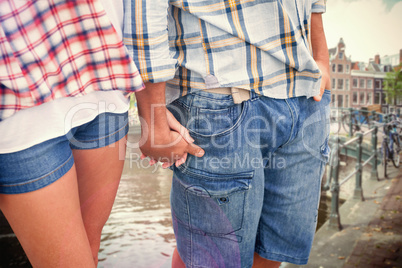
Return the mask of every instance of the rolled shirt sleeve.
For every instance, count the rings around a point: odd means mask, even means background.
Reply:
[[[314,13],[324,13],[326,10],[326,0],[313,0],[312,3],[312,8],[311,12]]]
[[[168,0],[124,0],[124,17],[123,40],[141,75],[144,82],[163,82],[172,79],[175,73],[177,61],[172,57],[169,51],[168,34]]]

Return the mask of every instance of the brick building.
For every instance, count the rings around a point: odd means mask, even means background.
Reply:
[[[353,108],[358,109],[372,105],[381,105],[381,110],[383,113],[392,112],[400,113],[402,110],[402,99],[397,102],[397,107],[391,107],[386,103],[387,93],[383,90],[386,73],[396,69],[402,61],[402,48],[397,55],[385,56],[381,59],[379,55],[375,55],[374,59],[370,59],[368,64],[361,62],[352,62],[351,57],[347,57],[345,53],[345,44],[342,38],[341,38],[336,48],[329,49],[330,61],[330,70],[332,93],[332,102],[331,106],[334,108]]]
[[[376,73],[372,71],[360,70],[352,70],[351,73],[352,88],[351,93],[351,105],[350,107],[358,109],[364,107],[374,104],[378,104],[374,102],[374,80]]]
[[[350,103],[351,75],[351,69],[352,63],[350,59],[346,56],[345,49],[345,45],[342,38],[341,38],[337,46],[329,50],[330,60],[330,68],[332,99],[332,107],[350,107]]]

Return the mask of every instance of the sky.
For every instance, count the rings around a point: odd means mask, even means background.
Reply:
[[[402,0],[327,0],[327,11],[323,15],[324,27],[326,35],[328,47],[331,48],[336,47],[341,37],[342,37],[346,46],[345,50],[347,57],[351,56],[352,61],[360,61],[367,62],[377,54],[381,56],[399,54],[399,50],[402,49]]]

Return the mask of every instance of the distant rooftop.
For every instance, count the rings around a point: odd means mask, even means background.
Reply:
[[[380,55],[376,54],[374,59],[370,58],[368,64],[364,62],[352,62],[352,70],[370,71],[379,72],[389,72],[395,68],[402,63],[402,48],[398,54],[387,55],[380,57]],[[345,44],[343,38],[341,37],[336,47],[328,49],[330,60],[331,62],[339,52],[345,52]],[[344,55],[347,59],[351,61],[352,56],[347,57]]]

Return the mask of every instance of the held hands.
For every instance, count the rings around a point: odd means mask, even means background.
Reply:
[[[157,83],[145,82],[145,89],[135,93],[137,101],[139,115],[141,120],[141,130],[140,149],[143,153],[143,157],[150,156],[152,165],[158,161],[164,162],[163,167],[165,168],[175,163],[177,166],[185,162],[189,153],[198,157],[202,157],[205,152],[200,147],[193,144],[193,140],[186,129],[180,124],[166,108],[165,95],[166,82],[161,82]]]
[[[182,164],[186,161],[188,154],[191,154],[201,158],[204,154],[204,151],[198,146],[192,143],[195,141],[191,138],[188,130],[180,124],[172,114],[166,108],[166,115],[167,127],[158,127],[162,124],[148,124],[148,128],[142,128],[142,131],[140,144],[142,144],[140,148],[142,152],[142,159],[148,156],[151,158],[150,162],[151,166],[159,161],[163,163],[161,167],[166,168],[174,164],[178,166]]]

